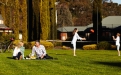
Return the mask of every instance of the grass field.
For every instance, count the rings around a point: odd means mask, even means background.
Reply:
[[[14,60],[9,58],[12,57],[12,52],[10,53],[8,52],[4,53],[0,53],[0,75],[121,75],[121,57],[117,55],[117,51],[115,50],[77,50],[77,56],[74,57],[72,51],[73,50],[47,50],[47,53],[51,56],[58,59],[54,60]],[[25,53],[25,55],[27,55],[31,52],[30,50],[26,50]]]

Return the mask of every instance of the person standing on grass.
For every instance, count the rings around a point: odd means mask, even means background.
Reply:
[[[113,36],[112,35],[113,39],[114,41],[115,39],[117,48],[118,54],[119,57],[120,55],[120,49],[119,51],[120,47],[120,33],[117,33],[116,38]]]
[[[73,44],[73,48],[74,52],[73,50],[73,55],[76,56],[76,43],[77,39],[84,40],[86,40],[86,38],[83,38],[79,36],[77,32],[78,32],[78,29],[76,27],[73,31],[73,38],[71,44]]]

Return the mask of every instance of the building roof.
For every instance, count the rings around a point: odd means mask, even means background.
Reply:
[[[121,26],[121,16],[109,16],[105,18],[102,20],[102,27],[111,28],[115,28],[119,26]],[[83,31],[88,28],[93,27],[93,23],[90,24],[86,26],[70,26],[66,27],[68,26],[59,27],[57,30],[61,32],[72,32],[74,28],[78,28],[78,31]]]
[[[59,27],[57,30],[61,32],[73,32],[74,28],[78,28],[78,31],[83,31],[88,27],[86,26],[65,26],[67,27],[63,26],[65,27]]]
[[[5,30],[10,30],[12,33],[12,30],[3,23],[3,19],[1,13],[0,15],[0,32],[5,32]]]
[[[0,24],[0,29],[11,29],[9,28],[3,24]]]
[[[3,18],[1,14],[0,15],[0,29],[11,29],[7,27],[3,22]]]
[[[121,16],[109,16],[105,18],[102,20],[102,26],[108,28],[114,28],[120,26],[121,26]],[[93,23],[92,22],[89,26],[88,24],[88,27],[93,27]]]

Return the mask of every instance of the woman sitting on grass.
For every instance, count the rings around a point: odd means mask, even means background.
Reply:
[[[15,48],[13,52],[13,59],[18,60],[20,60],[24,58],[24,50],[25,48],[23,46],[23,42],[20,42]]]

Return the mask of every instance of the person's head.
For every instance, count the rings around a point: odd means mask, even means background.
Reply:
[[[117,36],[120,36],[120,33],[117,33]]]
[[[23,46],[24,45],[23,41],[21,41],[19,42],[20,46]]]
[[[40,44],[40,41],[38,40],[35,41],[35,45],[37,48]]]
[[[73,33],[74,36],[75,32],[78,32],[78,29],[76,28],[74,28]]]
[[[17,45],[18,48],[22,47],[24,45],[23,41],[20,41]]]

